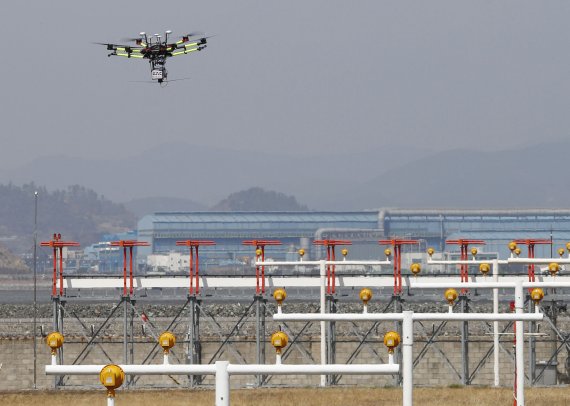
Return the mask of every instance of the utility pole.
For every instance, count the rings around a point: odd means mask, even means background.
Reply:
[[[38,197],[38,193],[36,190],[34,193],[34,216],[33,257],[33,285],[34,283],[33,292],[33,360],[34,364],[33,379],[33,390],[37,389],[37,219]]]

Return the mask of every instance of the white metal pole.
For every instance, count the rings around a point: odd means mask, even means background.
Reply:
[[[516,380],[517,388],[516,392],[517,400],[517,406],[524,406],[524,385],[525,381],[524,366],[524,326],[523,321],[515,321],[516,329]],[[518,281],[515,290],[515,312],[519,314],[524,312],[523,305],[524,307],[523,286],[522,281]]]
[[[165,352],[163,356],[163,363],[164,365],[168,365],[169,363],[169,354]]]
[[[403,370],[402,374],[403,398],[403,406],[413,406],[413,311],[403,311],[402,334],[402,366]]]
[[[230,376],[228,372],[228,368],[229,362],[227,361],[215,361],[216,373],[215,377],[216,387],[215,392],[216,396],[215,406],[230,406]]]
[[[500,357],[499,348],[499,322],[495,320],[493,323],[493,332],[494,354],[494,386],[499,388],[500,384],[500,362],[499,355]],[[493,313],[498,315],[499,309],[499,293],[497,288],[493,288]],[[498,283],[499,273],[499,264],[498,260],[493,260],[492,267],[493,281]]]
[[[255,375],[259,374],[264,375],[319,375],[323,374],[330,375],[393,375],[399,373],[400,364],[328,364],[324,366],[319,364],[283,364],[279,365],[273,364],[263,364],[259,365],[253,364],[229,364],[227,370],[230,375]]]
[[[325,315],[325,310],[326,304],[325,300],[326,278],[326,261],[322,260],[320,263],[319,270],[320,268],[320,311],[321,315]],[[320,344],[320,350],[321,364],[324,365],[326,364],[326,322],[323,320],[321,320],[320,325],[320,333],[321,337]],[[326,375],[320,375],[320,384],[322,387],[326,386]]]
[[[324,320],[330,322],[350,322],[373,321],[388,321],[403,320],[402,313],[328,313],[324,315],[313,313],[283,313],[273,315],[273,320],[277,322],[282,321],[292,321],[296,322],[305,321],[317,321]],[[544,314],[528,313],[519,314],[505,313],[494,314],[492,313],[457,313],[413,313],[413,319],[419,321],[506,321],[520,320],[527,321],[543,321]]]
[[[390,364],[394,364],[394,353],[392,352],[391,351],[388,355],[388,363]]]
[[[115,404],[114,399],[115,401],[115,398],[110,396],[108,396],[107,399],[107,406],[114,406]]]
[[[51,365],[57,365],[57,355],[53,354],[51,356]]]
[[[281,365],[282,363],[282,357],[280,352],[277,352],[276,355],[276,362],[274,362],[278,365]]]

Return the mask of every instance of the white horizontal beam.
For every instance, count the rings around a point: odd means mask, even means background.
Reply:
[[[311,375],[334,374],[373,374],[377,375],[388,374],[397,374],[399,370],[399,364],[332,364],[324,365],[302,364],[292,365],[284,364],[251,364],[247,365],[235,364],[228,364],[228,371],[229,375],[255,375],[259,374],[276,375]],[[119,365],[126,375],[213,375],[217,372],[215,364],[198,365],[174,364],[167,365]],[[106,365],[45,365],[46,375],[98,375]]]
[[[227,366],[229,375],[254,375],[258,374],[277,375],[320,375],[335,374],[350,375],[371,374],[375,375],[396,374],[399,372],[399,364],[330,364],[326,365],[302,364],[293,365],[285,364],[244,365],[243,365],[231,364]]]
[[[107,278],[84,278],[64,277],[64,288],[83,289],[123,289],[124,279],[113,277]],[[353,287],[392,287],[394,283],[393,275],[379,276],[353,275],[355,276],[336,276],[336,286]],[[200,278],[200,286],[208,288],[247,288],[256,289],[256,276],[240,277],[226,277],[206,276]],[[403,277],[403,287],[428,288],[422,284],[434,284],[433,288],[468,287],[459,281],[460,276],[450,276],[438,277],[421,275],[416,277]],[[181,277],[135,277],[132,285],[136,289],[169,288],[189,288],[189,279]],[[305,276],[275,277],[266,275],[266,287],[320,287],[320,280],[318,275],[312,276]],[[559,282],[570,283],[570,276],[557,276],[553,278],[549,276],[536,275],[537,281],[546,283],[555,280]],[[521,279],[528,281],[528,276],[499,276],[500,283],[511,283],[514,287],[514,282]],[[491,276],[469,276],[470,282],[483,283],[493,280]]]
[[[119,365],[127,375],[211,375],[215,374],[216,370],[215,364],[207,364],[203,365],[199,364],[174,364],[162,365]],[[106,365],[45,365],[45,371],[47,375],[98,375]]]
[[[564,264],[570,264],[570,258],[518,258],[510,258],[507,260],[509,264],[540,264],[547,265],[551,263]]]
[[[479,265],[484,263],[490,265],[495,261],[499,264],[504,264],[502,265],[509,263],[505,260],[491,260],[493,259],[485,260],[433,260],[427,259],[427,265]]]
[[[392,262],[388,260],[380,261],[382,260],[341,260],[337,261],[263,261],[255,262],[255,266],[282,266],[293,267],[306,265],[315,266],[323,265],[348,266],[385,266],[392,265]]]
[[[528,314],[522,313],[414,313],[412,319],[419,321],[515,321],[519,320],[526,321],[540,321],[544,318],[542,313],[532,313]],[[319,314],[311,313],[307,314],[303,313],[281,313],[273,315],[273,321],[330,321],[386,321],[403,320],[403,313],[333,313]]]
[[[454,288],[477,289],[515,289],[516,281],[484,282],[460,282],[456,281],[443,283],[425,282],[419,282],[411,281],[410,286],[411,289],[439,289]],[[546,277],[541,280],[533,282],[529,282],[528,280],[522,282],[522,287],[527,288],[541,287],[544,288],[570,288],[570,281],[567,277],[563,279],[558,277]],[[529,279],[525,275],[524,279]],[[520,276],[517,280],[521,280]]]

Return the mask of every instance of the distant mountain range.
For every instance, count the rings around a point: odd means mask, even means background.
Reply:
[[[211,208],[212,211],[307,211],[308,207],[298,203],[294,196],[288,196],[282,193],[271,191],[267,191],[259,187],[255,187],[249,189],[231,194],[216,205]]]
[[[92,190],[76,185],[63,189],[50,191],[43,187],[30,184],[19,186],[12,184],[0,185],[0,237],[4,246],[13,252],[20,253],[29,252],[33,249],[34,221],[34,191],[38,192],[37,221],[38,241],[44,241],[50,239],[54,233],[61,233],[65,241],[78,241],[84,246],[100,240],[102,234],[112,234],[132,230],[136,224],[135,216],[125,209],[123,205],[114,203],[102,197]]]
[[[0,175],[0,182],[23,183],[32,180],[49,188],[62,188],[70,184],[82,184],[116,201],[123,201],[128,209],[140,216],[146,212],[177,210],[201,210],[214,205],[232,193],[255,186],[292,195],[311,209],[358,209],[388,206],[409,207],[570,207],[570,190],[565,187],[566,163],[570,149],[570,140],[556,143],[546,143],[503,151],[456,150],[433,153],[429,150],[392,145],[380,150],[336,155],[293,157],[276,152],[259,154],[185,144],[165,144],[136,156],[118,161],[92,160],[88,161],[66,157],[47,157],[35,160],[18,168],[4,169]],[[126,171],[136,174],[132,176],[117,176]]]
[[[63,188],[68,185],[79,184],[92,189],[115,201],[124,202],[152,197],[182,198],[193,201],[199,206],[212,206],[232,193],[252,187],[260,187],[296,196],[303,203],[313,208],[323,207],[323,198],[337,190],[343,190],[347,185],[372,179],[376,175],[401,164],[412,162],[430,152],[422,149],[388,146],[381,150],[372,150],[362,153],[349,153],[341,155],[332,155],[293,157],[276,152],[260,154],[180,143],[162,145],[135,156],[119,160],[87,160],[63,156],[52,156],[40,158],[16,168],[6,168],[0,171],[0,183],[12,182],[19,184],[33,181],[52,189]]]
[[[207,206],[201,204],[189,199],[166,197],[150,197],[146,198],[133,199],[123,204],[125,208],[135,215],[138,219],[148,214],[156,212],[169,212],[192,211],[203,211],[208,210]]]

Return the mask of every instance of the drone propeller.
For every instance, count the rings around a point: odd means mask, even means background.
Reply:
[[[165,87],[168,83],[177,81],[181,81],[193,79],[189,77],[185,77],[187,78],[169,79],[165,80],[161,83],[158,84],[162,87]],[[157,84],[157,80],[151,81],[145,80],[147,81],[129,81],[129,83],[138,83],[153,84]]]
[[[186,33],[188,34],[184,34],[180,37],[187,37],[200,36],[205,34],[203,32],[195,31],[194,32]]]
[[[191,39],[190,38],[197,36],[201,36],[205,35],[203,32],[195,31],[185,34],[184,34],[181,36],[180,37],[181,41],[178,42],[187,42]]]
[[[125,38],[121,38],[121,41],[124,42],[135,42],[141,40],[141,37],[127,37]]]

